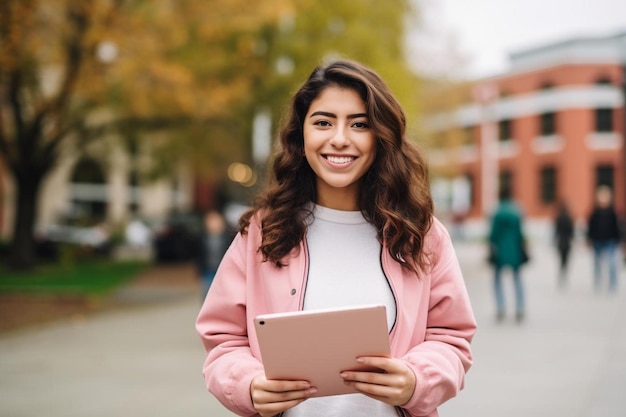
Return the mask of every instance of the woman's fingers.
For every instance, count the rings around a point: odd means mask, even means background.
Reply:
[[[382,372],[352,371],[347,371],[340,373],[346,384],[350,385],[358,391],[371,397],[395,406],[406,404],[411,397],[414,391],[416,383],[415,376],[410,368],[403,362],[397,359],[377,357],[365,357],[359,358],[359,362],[365,365],[377,368]]]
[[[261,416],[272,416],[293,407],[313,395],[317,391],[306,381],[297,381],[267,380],[262,374],[253,379],[250,390],[254,407]]]

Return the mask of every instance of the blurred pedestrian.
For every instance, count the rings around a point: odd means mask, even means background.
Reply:
[[[218,210],[209,210],[204,217],[204,227],[198,243],[197,266],[198,271],[201,281],[202,300],[204,300],[211,286],[218,267],[232,239],[224,217]]]
[[[513,199],[509,188],[505,188],[500,191],[499,204],[491,219],[489,237],[490,259],[494,269],[494,289],[496,305],[496,317],[499,322],[504,319],[506,311],[506,303],[502,280],[503,271],[510,269],[513,277],[515,297],[515,317],[518,322],[524,321],[525,313],[525,295],[520,270],[522,265],[528,261],[528,257],[523,230],[523,218],[521,209]]]
[[[241,218],[239,232],[226,255],[195,324],[207,351],[204,374],[208,389],[230,410],[242,416],[391,416],[406,415],[437,416],[437,407],[462,389],[466,373],[472,362],[470,346],[476,325],[459,264],[449,234],[434,216],[426,163],[419,149],[405,136],[406,118],[403,110],[382,79],[374,71],[355,62],[342,60],[316,68],[292,99],[289,115],[279,133],[280,147],[273,160],[271,184]],[[253,322],[257,314],[351,306],[379,303],[386,306],[391,352],[391,357],[360,357],[362,364],[379,372],[346,370],[339,375],[359,393],[311,399],[317,388],[304,380],[268,380],[265,376]]]
[[[571,248],[574,237],[574,223],[569,211],[568,206],[564,203],[560,203],[557,214],[554,220],[554,237],[555,243],[559,256],[559,273],[558,282],[560,287],[564,287],[567,283],[567,272]]]
[[[594,256],[594,287],[597,292],[601,289],[602,282],[602,272],[603,266],[608,267],[609,283],[609,290],[614,292],[617,288],[618,280],[618,265],[617,254],[620,243],[621,234],[620,230],[618,217],[613,207],[612,190],[607,186],[601,186],[596,190],[595,199],[595,205],[588,220],[587,233],[588,242],[592,245]]]

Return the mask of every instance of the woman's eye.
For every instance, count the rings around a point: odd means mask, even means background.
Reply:
[[[355,122],[353,125],[353,127],[361,129],[365,129],[369,128],[369,125],[365,122]]]
[[[324,120],[319,120],[314,123],[314,125],[325,127],[331,126],[330,125],[330,123],[328,121]]]

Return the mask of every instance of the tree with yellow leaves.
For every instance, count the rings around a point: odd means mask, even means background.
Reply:
[[[29,268],[35,263],[33,233],[38,197],[42,181],[54,166],[68,140],[76,151],[113,133],[133,141],[143,137],[142,132],[157,130],[168,139],[153,147],[157,152],[155,168],[162,171],[182,157],[193,166],[207,170],[217,161],[229,158],[248,159],[254,114],[268,108],[275,125],[289,95],[318,62],[338,56],[355,59],[373,67],[386,78],[407,109],[415,108],[416,78],[405,63],[404,32],[407,17],[414,13],[410,0],[377,1],[373,0],[271,0],[265,1],[225,0],[4,0],[0,4],[0,157],[12,175],[17,195],[10,263],[16,268]]]
[[[30,268],[35,262],[33,233],[38,197],[42,181],[57,162],[63,144],[71,139],[77,142],[76,149],[113,131],[178,128],[222,117],[250,87],[246,56],[253,53],[254,32],[279,13],[280,7],[270,8],[263,2],[223,0],[209,2],[185,0],[5,0],[0,3],[0,155],[14,180],[17,196],[10,264],[17,268]],[[104,112],[111,116],[95,118],[91,116]]]

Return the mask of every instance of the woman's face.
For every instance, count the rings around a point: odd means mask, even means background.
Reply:
[[[358,210],[358,196],[361,179],[372,165],[376,156],[376,138],[370,127],[364,102],[355,90],[333,86],[325,88],[312,103],[305,118],[303,127],[305,156],[309,164],[317,176],[317,203],[323,206],[343,210]]]

